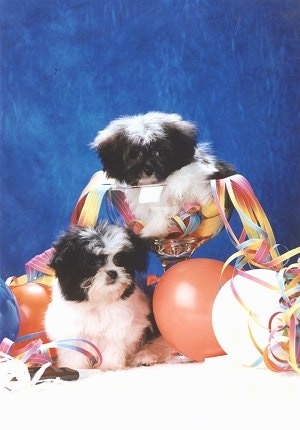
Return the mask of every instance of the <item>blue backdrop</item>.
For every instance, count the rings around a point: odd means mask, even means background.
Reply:
[[[37,0],[1,0],[1,237],[0,278],[23,274],[25,262],[49,247],[60,231],[68,226],[71,213],[82,190],[94,172],[100,168],[96,155],[87,147],[99,130],[117,116],[156,110],[179,113],[186,119],[194,121],[199,126],[199,140],[210,139],[216,153],[233,164],[250,182],[271,223],[278,242],[291,249],[300,245],[299,175],[300,165],[299,137],[300,87],[300,0],[52,0],[48,2]],[[224,259],[235,251],[226,233],[222,233],[199,249],[199,256]]]

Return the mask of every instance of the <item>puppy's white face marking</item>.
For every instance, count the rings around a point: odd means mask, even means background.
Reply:
[[[112,121],[110,123],[105,129],[99,132],[91,146],[93,148],[97,148],[101,143],[115,134],[125,134],[133,143],[148,144],[155,140],[164,139],[166,135],[163,125],[167,124],[170,125],[180,123],[182,128],[186,127],[187,131],[188,130],[195,126],[190,123],[183,121],[180,115],[176,114],[168,114],[161,112],[157,112],[149,112],[143,115],[125,116]]]
[[[115,301],[120,298],[124,291],[132,281],[129,275],[123,267],[119,267],[114,264],[113,259],[114,255],[109,255],[106,264],[98,270],[88,288],[88,298],[90,303],[94,304],[106,302],[106,303],[110,302]]]
[[[142,116],[136,116],[133,121],[124,126],[125,133],[132,142],[136,143],[140,143],[144,145],[149,144],[151,141],[165,138],[165,133],[161,123],[152,121],[147,118],[148,117]]]
[[[87,250],[92,252],[96,255],[99,255],[103,253],[107,254],[116,253],[120,251],[125,246],[131,246],[131,243],[127,235],[123,230],[116,226],[112,225],[108,230],[101,235],[101,240],[98,238],[94,238],[95,234],[93,229],[88,229],[81,232],[80,235],[83,239],[89,239],[89,243],[87,246]]]

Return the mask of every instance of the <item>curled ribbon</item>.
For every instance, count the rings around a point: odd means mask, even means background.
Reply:
[[[85,355],[92,367],[99,367],[102,362],[102,356],[100,350],[90,341],[83,339],[64,339],[43,344],[42,340],[38,339],[30,342],[13,356],[9,354],[14,342],[7,338],[4,338],[0,344],[0,372],[1,370],[1,365],[10,364],[9,368],[10,372],[7,372],[7,367],[4,368],[9,383],[13,377],[18,381],[26,383],[30,385],[34,385],[39,382],[46,368],[53,364],[53,360],[49,351],[51,348],[58,348],[71,349]],[[36,375],[31,380],[29,375],[28,368],[35,364],[39,364],[40,368]],[[86,344],[89,348],[85,348],[82,346],[78,346],[81,344]]]
[[[252,342],[259,354],[258,358],[251,366],[256,366],[263,361],[267,367],[273,371],[294,371],[300,374],[300,263],[285,266],[291,258],[300,255],[300,247],[295,248],[280,255],[271,226],[248,181],[240,175],[235,175],[224,179],[211,181],[211,187],[215,202],[228,234],[238,251],[229,257],[224,264],[223,272],[228,264],[235,260],[235,268],[237,273],[246,278],[252,277],[244,270],[245,266],[275,270],[278,274],[278,285],[274,286],[255,278],[251,279],[265,288],[279,289],[281,293],[280,303],[283,308],[282,312],[270,316],[269,323],[269,341],[263,350],[259,347],[251,330],[251,321],[259,323],[255,315],[241,299],[236,290],[233,277],[231,281],[231,289],[234,296],[248,313],[250,317],[248,330]],[[228,195],[241,220],[242,228],[239,236],[234,233],[226,217],[224,203],[226,194]]]

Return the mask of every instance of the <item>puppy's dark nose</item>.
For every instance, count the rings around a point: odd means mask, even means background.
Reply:
[[[152,166],[148,165],[147,164],[144,168],[144,171],[147,176],[151,176],[153,174],[154,170]]]
[[[116,280],[118,276],[118,273],[114,270],[110,270],[105,273],[113,280]]]

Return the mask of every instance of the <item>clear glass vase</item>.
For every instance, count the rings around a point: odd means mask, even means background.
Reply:
[[[148,239],[152,249],[160,259],[164,267],[189,258],[197,248],[223,230],[224,224],[213,199],[203,207],[197,202],[190,202],[183,199],[175,202],[167,196],[165,184],[154,184],[156,185],[110,187],[106,195],[106,215],[111,223],[131,228],[134,232]],[[225,216],[230,217],[232,210],[228,210]]]

